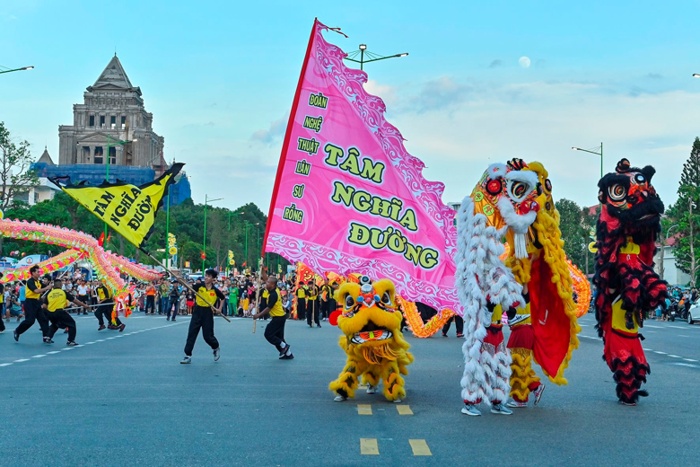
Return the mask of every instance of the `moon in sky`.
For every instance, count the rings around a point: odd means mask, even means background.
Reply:
[[[529,68],[531,64],[531,62],[530,58],[526,56],[521,56],[518,61],[519,65],[523,68]]]

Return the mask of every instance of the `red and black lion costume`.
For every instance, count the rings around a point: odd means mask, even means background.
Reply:
[[[635,406],[639,397],[649,395],[640,388],[650,370],[640,340],[644,338],[637,332],[642,325],[645,314],[663,302],[667,294],[666,283],[653,271],[653,257],[656,250],[656,240],[660,230],[660,218],[664,211],[664,206],[651,183],[655,170],[651,165],[641,169],[632,167],[626,158],[617,163],[616,172],[605,175],[598,183],[601,212],[597,224],[597,240],[596,269],[593,282],[597,290],[595,302],[598,334],[604,339],[604,359],[613,373],[618,398],[621,403]]]

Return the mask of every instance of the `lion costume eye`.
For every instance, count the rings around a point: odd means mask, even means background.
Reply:
[[[345,309],[348,310],[354,307],[355,305],[355,300],[353,296],[348,294],[345,298]]]
[[[635,181],[639,184],[643,184],[646,183],[646,179],[643,174],[638,174],[634,176]]]
[[[516,201],[521,201],[533,190],[529,183],[522,181],[515,180],[508,184],[508,189],[509,195]]]
[[[389,293],[385,291],[381,298],[381,302],[386,305],[391,305],[391,298]]]
[[[627,190],[625,186],[621,184],[615,184],[610,186],[608,190],[608,194],[609,198],[613,201],[621,201],[625,198],[627,194]]]

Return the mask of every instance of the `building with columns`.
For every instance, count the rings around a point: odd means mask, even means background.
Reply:
[[[84,103],[73,105],[73,125],[59,125],[59,165],[87,164],[138,167],[148,167],[154,169],[157,176],[166,170],[167,165],[163,156],[164,138],[153,131],[153,115],[146,111],[140,88],[132,85],[116,54],[92,86],[88,86],[84,95]]]
[[[84,95],[84,103],[73,105],[73,125],[59,125],[59,147],[58,164],[54,163],[47,150],[33,166],[39,177],[69,177],[73,183],[86,182],[92,185],[99,185],[106,179],[111,182],[118,180],[136,185],[140,185],[150,182],[167,170],[169,166],[164,157],[164,138],[153,131],[153,114],[146,111],[140,88],[132,85],[116,53],[92,86],[88,86]],[[169,188],[170,205],[177,205],[191,196],[190,184],[185,173],[181,172],[176,183]]]

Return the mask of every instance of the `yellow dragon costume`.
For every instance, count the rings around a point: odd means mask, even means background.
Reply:
[[[510,395],[514,401],[508,403],[508,407],[526,407],[530,392],[534,393],[536,406],[545,388],[532,368],[533,357],[552,382],[559,385],[568,384],[563,375],[573,352],[579,345],[577,334],[580,330],[576,320],[577,308],[573,298],[573,285],[568,262],[563,247],[559,225],[560,218],[552,197],[552,187],[546,170],[540,162],[531,162],[521,170],[536,172],[538,179],[538,193],[537,202],[540,207],[535,220],[530,229],[530,238],[527,257],[517,258],[512,247],[505,263],[512,271],[516,279],[523,287],[525,306],[518,309],[516,317],[510,321],[511,333],[508,344],[511,354]],[[512,235],[507,235],[508,243],[512,245]]]
[[[339,402],[353,397],[361,378],[368,384],[367,393],[374,394],[381,380],[384,384],[383,392],[386,399],[398,403],[406,396],[404,376],[408,374],[407,367],[413,360],[413,356],[407,351],[410,346],[405,340],[401,332],[402,313],[397,307],[394,283],[386,278],[371,283],[369,277],[363,276],[359,283],[344,283],[335,294],[340,309],[331,315],[330,322],[337,325],[343,333],[339,340],[339,346],[347,353],[347,361],[343,370],[335,381],[329,383],[329,389],[336,394],[335,401]]]

